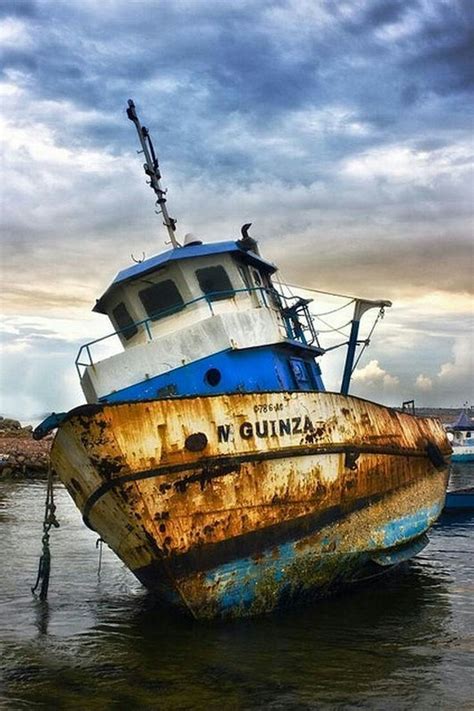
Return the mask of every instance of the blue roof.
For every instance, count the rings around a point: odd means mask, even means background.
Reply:
[[[150,258],[120,271],[106,291],[97,301],[93,310],[104,314],[103,301],[118,285],[153,271],[162,266],[178,260],[194,258],[226,253],[239,253],[246,261],[271,273],[277,272],[277,267],[272,263],[265,260],[255,253],[244,249],[237,240],[223,242],[191,245],[184,247],[172,249]]]
[[[474,423],[467,414],[467,413],[464,409],[460,414],[456,422],[451,425],[450,424],[450,428],[454,430],[468,430],[466,431],[474,430]]]

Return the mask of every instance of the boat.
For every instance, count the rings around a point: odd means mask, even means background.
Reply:
[[[447,493],[443,513],[462,512],[474,511],[474,486],[448,491]]]
[[[85,520],[161,603],[199,619],[251,616],[313,601],[353,582],[381,573],[420,551],[444,505],[451,448],[439,420],[420,417],[349,395],[361,317],[370,309],[384,310],[391,302],[356,299],[340,392],[326,392],[318,360],[325,354],[309,310],[310,299],[285,294],[276,281],[277,267],[262,256],[245,223],[238,239],[206,244],[189,233],[179,245],[175,220],[169,216],[158,161],[148,130],[141,124],[131,99],[126,113],[136,127],[150,184],[155,195],[172,248],[121,270],[93,308],[109,318],[114,328],[109,336],[83,344],[75,362],[87,403],[66,413],[51,415],[35,430],[38,438],[57,428],[50,455],[53,470],[66,487]],[[120,342],[121,351],[100,359],[94,352],[112,339]]]
[[[453,423],[447,426],[446,428],[453,450],[451,458],[453,462],[469,462],[474,461],[474,421],[469,417],[466,406],[461,412],[457,420]]]

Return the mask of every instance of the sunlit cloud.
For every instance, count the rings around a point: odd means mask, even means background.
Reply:
[[[415,385],[417,389],[423,392],[427,392],[432,390],[433,386],[433,382],[431,378],[420,373],[416,379]]]
[[[472,173],[473,146],[454,144],[441,149],[429,150],[422,150],[403,145],[395,145],[379,147],[349,159],[344,167],[344,172],[351,176],[363,179],[374,180],[382,178],[395,181],[417,185],[430,185],[436,180],[446,177],[453,181],[460,180]]]
[[[3,47],[7,48],[24,49],[30,47],[32,43],[28,28],[25,22],[13,17],[8,17],[1,21],[0,22],[0,43]]]
[[[398,377],[392,375],[382,368],[377,360],[371,360],[366,366],[360,369],[356,370],[353,376],[354,381],[373,386],[374,385],[380,385],[384,388],[392,388],[397,385],[399,381]]]

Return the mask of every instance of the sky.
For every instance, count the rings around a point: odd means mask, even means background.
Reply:
[[[169,213],[178,220],[178,238],[191,231],[205,241],[239,238],[241,225],[248,221],[265,257],[279,264],[283,280],[300,286],[392,302],[354,373],[352,393],[393,406],[413,397],[420,406],[460,406],[473,400],[473,84],[473,0],[228,0],[3,0],[0,5],[1,205],[2,322],[0,368],[0,412],[29,422],[47,412],[67,410],[83,401],[73,362],[80,344],[111,331],[106,318],[89,311],[118,271],[144,254],[149,257],[165,249],[166,233],[154,211],[153,195],[145,183],[135,130],[124,114],[128,98],[134,98],[140,118],[153,135],[168,192]],[[349,307],[317,321],[322,346],[345,340],[342,335],[325,332],[350,320]],[[328,389],[339,389],[343,348],[324,355],[321,365]],[[313,313],[322,314],[345,302],[314,293]],[[364,316],[362,337],[370,330],[376,311]]]

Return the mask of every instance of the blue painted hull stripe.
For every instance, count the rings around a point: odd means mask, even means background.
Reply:
[[[205,579],[206,583],[213,591],[213,597],[222,612],[240,606],[247,607],[252,604],[258,591],[259,580],[271,578],[274,592],[282,596],[287,592],[290,585],[294,585],[294,577],[287,581],[286,573],[296,561],[303,559],[310,561],[315,571],[330,559],[335,567],[331,577],[333,581],[340,575],[346,575],[349,557],[356,566],[360,566],[369,560],[372,551],[397,546],[402,546],[426,532],[440,513],[442,506],[441,502],[429,507],[421,509],[414,514],[401,517],[379,528],[385,535],[386,546],[375,543],[375,536],[366,549],[342,554],[324,553],[322,549],[302,552],[296,545],[301,543],[300,539],[292,541],[278,547],[276,554],[273,546],[260,557],[257,564],[253,558],[241,558],[217,567],[207,574]],[[304,584],[304,577],[300,582]]]
[[[197,550],[167,558],[167,566],[177,577],[228,566],[232,567],[237,559],[252,561],[252,556],[265,550],[273,551],[276,547],[293,546],[294,542],[316,533],[325,527],[345,519],[349,514],[362,509],[383,499],[383,494],[358,500],[349,508],[336,506],[326,510],[274,525],[217,543],[201,546]],[[412,520],[405,519],[406,530],[394,546],[399,544],[424,532],[432,524],[427,524],[427,520],[434,521],[440,512],[444,502],[440,502],[427,512],[420,511]],[[153,564],[134,572],[147,585],[147,579],[154,577]],[[370,550],[393,547],[385,543],[381,545],[374,541],[370,543]],[[390,536],[389,531],[382,531],[384,539],[388,541]],[[395,520],[393,530],[399,529],[400,523]],[[393,532],[391,537],[395,540]]]

